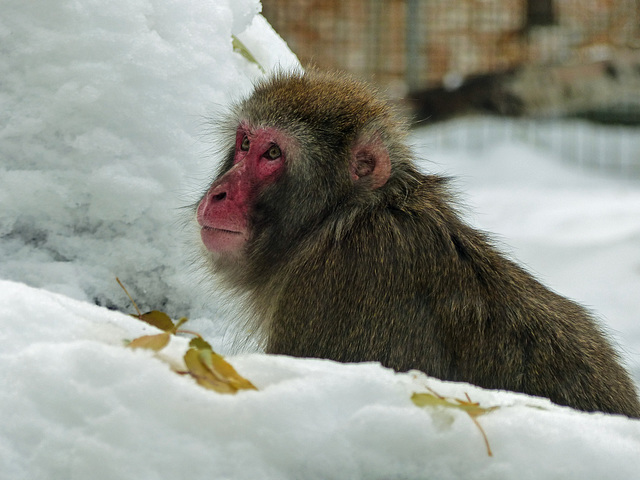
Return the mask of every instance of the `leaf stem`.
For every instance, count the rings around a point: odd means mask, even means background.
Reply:
[[[136,311],[137,311],[138,317],[142,317],[142,314],[133,298],[132,297],[127,290],[118,277],[116,277],[116,280],[121,287],[124,291],[132,303]]]

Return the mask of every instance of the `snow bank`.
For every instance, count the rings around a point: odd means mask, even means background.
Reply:
[[[376,364],[343,365],[323,360],[298,359],[254,354],[229,358],[230,362],[260,390],[222,395],[199,387],[192,379],[173,373],[166,364],[148,352],[124,348],[123,340],[151,333],[154,329],[131,317],[17,283],[0,281],[0,368],[3,386],[0,396],[0,478],[38,480],[56,478],[129,479],[166,478],[303,479],[459,479],[633,479],[640,468],[640,422],[602,414],[586,414],[551,405],[548,401],[506,392],[484,391],[471,385],[440,382],[417,373],[397,374]],[[413,392],[426,392],[426,386],[444,395],[465,399],[465,393],[484,406],[501,406],[479,418],[495,456],[488,457],[480,432],[464,411],[439,408],[419,408],[409,400]],[[186,348],[186,339],[174,339],[166,355],[177,362]]]
[[[163,307],[174,313],[186,314],[194,299],[184,272],[189,262],[182,246],[185,235],[181,224],[190,218],[189,210],[184,210],[198,195],[213,170],[215,145],[206,137],[211,128],[208,122],[231,99],[247,92],[260,69],[232,50],[232,33],[257,50],[256,57],[267,68],[296,65],[297,60],[261,17],[255,17],[260,8],[259,0],[127,0],[91,1],[5,0],[0,7],[0,234],[0,275],[101,305],[123,307],[128,303],[113,278],[119,275],[143,306]]]

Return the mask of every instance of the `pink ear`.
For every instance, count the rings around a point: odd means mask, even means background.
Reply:
[[[370,182],[371,189],[376,189],[382,187],[387,181],[391,173],[391,163],[388,151],[381,139],[377,135],[373,137],[358,140],[352,148],[350,169],[352,181],[357,182],[366,179]]]

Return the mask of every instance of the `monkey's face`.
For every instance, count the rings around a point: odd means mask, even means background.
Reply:
[[[197,208],[197,220],[201,228],[201,237],[206,249],[218,255],[234,257],[240,256],[250,236],[250,215],[256,199],[265,188],[277,181],[284,171],[286,163],[287,148],[291,143],[284,133],[274,128],[254,128],[243,122],[237,128],[232,164],[230,168],[212,184]]]
[[[258,84],[252,95],[233,107],[221,131],[229,141],[228,153],[220,173],[201,200],[197,209],[197,220],[201,229],[201,237],[215,268],[242,266],[241,270],[261,271],[289,256],[323,225],[348,215],[349,203],[367,204],[386,183],[391,174],[391,159],[383,136],[396,137],[389,128],[390,110],[364,86],[336,76],[304,73],[276,75]]]

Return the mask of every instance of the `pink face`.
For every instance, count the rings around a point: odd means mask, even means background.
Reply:
[[[197,209],[197,220],[201,228],[201,237],[205,246],[209,251],[224,255],[239,256],[250,236],[249,214],[255,202],[256,196],[268,185],[274,182],[281,174],[285,165],[285,149],[288,139],[279,131],[273,128],[261,128],[253,129],[242,123],[237,130],[233,166],[221,177],[213,183],[201,201]]]

